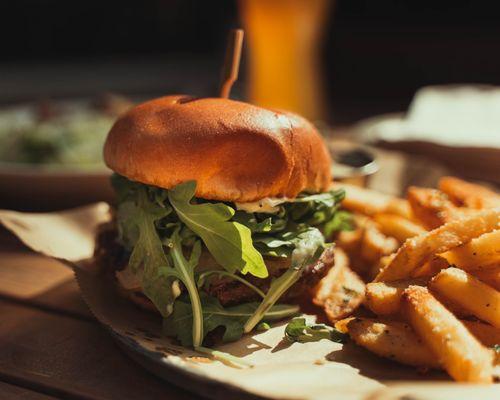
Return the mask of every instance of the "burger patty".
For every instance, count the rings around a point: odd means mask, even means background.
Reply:
[[[100,227],[97,237],[94,257],[101,270],[114,279],[116,279],[115,272],[123,270],[128,264],[130,254],[121,246],[117,239],[117,231],[113,223],[107,223]],[[210,295],[217,298],[223,307],[260,300],[259,295],[249,287],[238,281],[227,278],[216,278],[211,280],[205,291]],[[323,253],[319,259],[305,268],[300,278],[282,297],[281,301],[290,301],[300,296],[316,285],[327,273],[334,263],[334,247],[329,247]],[[281,268],[269,268],[269,276],[264,279],[249,275],[243,276],[246,280],[266,293],[272,281],[281,275],[288,269],[285,262],[271,258],[265,258],[266,264],[278,264]],[[152,304],[144,304],[150,301],[140,292],[135,292],[128,295],[135,302],[148,309],[152,309]]]
[[[321,256],[316,262],[306,266],[299,280],[282,296],[281,301],[290,301],[300,296],[316,285],[326,274],[333,265],[334,259],[334,253],[333,246],[325,250]],[[213,282],[208,288],[207,292],[218,299],[223,306],[229,306],[247,302],[260,300],[260,296],[250,288],[238,281],[226,279]],[[246,280],[265,292],[268,290],[272,280],[282,275],[286,270],[280,269],[278,270],[271,270],[269,276],[265,279],[257,278],[250,275],[245,276]]]

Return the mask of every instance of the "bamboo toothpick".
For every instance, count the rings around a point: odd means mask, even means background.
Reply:
[[[243,29],[232,29],[229,35],[228,44],[226,52],[225,60],[222,72],[222,79],[220,88],[219,97],[224,98],[229,98],[230,93],[233,83],[237,80],[238,76],[244,33]]]

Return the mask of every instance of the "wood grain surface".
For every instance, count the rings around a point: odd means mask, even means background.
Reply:
[[[59,398],[82,399],[162,399],[183,400],[199,398],[190,393],[161,381],[137,365],[122,353],[109,335],[92,316],[80,296],[71,271],[60,263],[35,254],[27,249],[7,232],[3,228],[0,232],[0,367],[0,399],[44,399]]]

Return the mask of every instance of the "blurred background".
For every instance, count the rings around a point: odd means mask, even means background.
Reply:
[[[230,96],[268,107],[292,110],[314,121],[328,141],[335,160],[334,173],[339,179],[343,155],[333,154],[341,146],[335,140],[348,140],[344,153],[354,146],[354,165],[346,174],[369,175],[379,169],[377,189],[397,193],[410,184],[432,185],[439,176],[448,173],[500,184],[500,44],[500,3],[492,1],[358,0],[180,0],[104,1],[18,0],[0,2],[0,208],[50,209],[86,203],[111,197],[108,181],[109,171],[104,168],[101,153],[105,136],[117,116],[138,101],[167,94],[181,93],[199,96],[217,96],[228,33],[231,28],[245,28],[244,52],[239,77]],[[403,153],[379,153],[372,147],[367,155],[365,145]],[[392,155],[395,161],[384,166]],[[407,156],[421,156],[420,161]],[[397,182],[389,188],[386,182]]]
[[[301,47],[298,31],[304,36],[315,36],[310,31],[319,31],[325,38],[319,42],[317,73],[321,75],[321,93],[325,102],[315,106],[325,108],[316,114],[306,109],[306,114],[323,117],[330,123],[347,124],[378,113],[406,110],[417,88],[428,85],[461,82],[500,84],[500,6],[498,2],[475,0],[436,1],[360,0],[277,0],[217,1],[179,0],[105,1],[18,0],[0,2],[0,104],[37,99],[95,95],[104,92],[146,97],[175,92],[208,95],[216,93],[228,29],[241,26],[247,26],[246,47],[268,41],[278,41],[284,50],[258,48],[259,53],[272,58],[274,52]],[[250,60],[247,54],[244,58],[239,82],[233,91],[233,97],[243,98],[249,94]],[[305,79],[304,85],[311,85],[307,76],[294,76],[295,80]],[[311,62],[302,57],[297,63]],[[270,31],[273,25],[277,31],[273,36]]]

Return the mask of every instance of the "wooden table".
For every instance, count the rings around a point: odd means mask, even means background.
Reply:
[[[93,317],[81,298],[71,270],[58,262],[33,253],[8,232],[0,227],[0,399],[51,399],[55,398],[84,399],[192,399],[199,398],[153,376],[122,354],[109,335]]]

